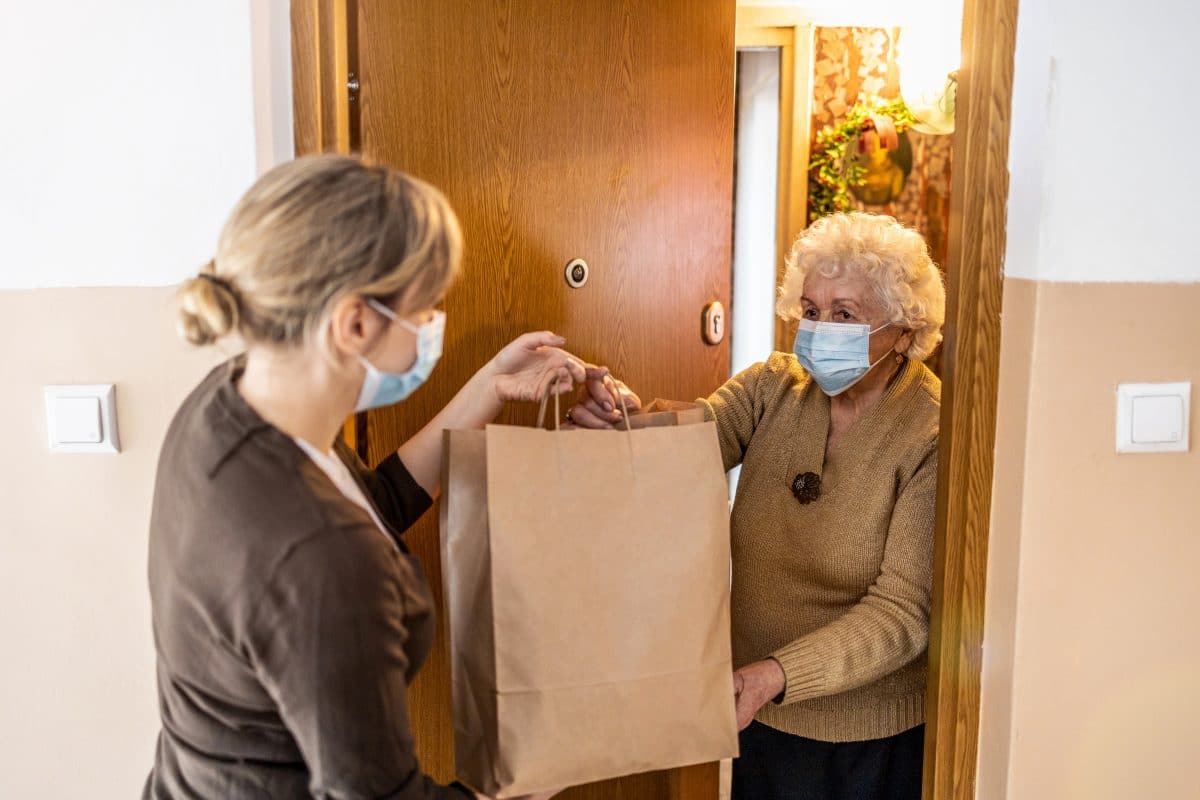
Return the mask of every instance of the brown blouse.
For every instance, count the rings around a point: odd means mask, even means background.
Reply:
[[[453,798],[474,797],[466,788],[439,786],[420,771],[414,753],[407,703],[407,686],[427,656],[436,630],[429,588],[417,561],[399,536],[431,506],[431,500],[394,454],[372,472],[339,442],[338,450],[391,533],[383,534],[366,512],[344,496],[288,436],[263,420],[244,401],[234,386],[243,366],[236,359],[214,370],[188,397],[169,428],[159,462],[150,529],[149,574],[162,727],[153,768],[143,798]]]

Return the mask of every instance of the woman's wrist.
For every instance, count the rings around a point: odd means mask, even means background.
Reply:
[[[764,660],[769,664],[773,666],[772,677],[772,687],[774,690],[771,694],[771,702],[779,703],[786,694],[787,681],[786,674],[781,663],[772,656]]]
[[[469,379],[462,392],[467,400],[473,422],[479,427],[485,426],[493,421],[499,415],[504,403],[499,394],[498,385],[499,373],[492,359]]]

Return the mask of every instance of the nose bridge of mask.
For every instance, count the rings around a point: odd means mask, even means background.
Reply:
[[[868,354],[870,329],[867,325],[815,322],[803,320],[798,333],[797,344],[806,349],[814,356],[828,363],[836,362],[849,367],[865,362]]]
[[[833,335],[856,336],[871,332],[869,326],[865,324],[855,323],[849,323],[827,322],[821,321],[817,322],[805,320],[801,324],[807,323],[815,333],[819,333],[823,335]]]
[[[847,354],[851,352],[864,355],[869,352],[870,336],[890,326],[893,323],[887,322],[872,330],[867,324],[845,323],[834,323],[801,321],[800,331],[810,331],[810,347],[816,352],[835,354]]]
[[[815,322],[808,320],[801,320],[801,329],[806,328],[823,336],[838,336],[855,337],[864,335],[869,336],[891,326],[892,322],[886,322],[873,329],[866,323]]]

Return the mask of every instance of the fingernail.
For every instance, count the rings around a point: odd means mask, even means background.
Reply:
[[[614,408],[613,403],[605,401],[604,406],[605,410],[611,412],[615,409]]]

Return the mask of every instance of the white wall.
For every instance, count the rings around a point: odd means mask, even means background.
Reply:
[[[1200,114],[1193,86],[1198,65],[1196,31],[1200,29],[1200,4],[1185,0],[1130,3],[1123,0],[1021,0],[1019,11],[1013,96],[1006,276],[1041,280],[1186,282],[1200,280],[1200,263],[1192,235],[1200,205],[1200,160],[1194,157]]]
[[[274,165],[293,158],[294,148],[291,55],[290,0],[250,0],[251,9],[255,128],[257,133],[257,166],[260,174]]]
[[[730,321],[732,374],[737,373],[755,363],[766,359],[774,349],[776,277],[776,246],[780,88],[780,57],[778,49],[741,51],[738,55],[736,173],[734,221],[732,306]]]
[[[0,108],[0,372],[0,417],[8,424],[0,469],[0,798],[125,798],[137,796],[150,768],[158,727],[146,567],[146,537],[156,460],[164,431],[181,399],[223,353],[188,347],[174,335],[173,285],[211,258],[220,224],[257,173],[292,154],[288,0],[123,0],[114,4],[77,1],[6,3],[0,25]],[[47,383],[114,383],[123,452],[116,455],[51,455],[47,450],[41,387]]]
[[[218,230],[233,203],[256,175],[250,16],[245,0],[125,0],[107,3],[77,1],[6,3],[0,32],[0,107],[5,109],[0,162],[0,288],[92,286],[159,286],[175,283],[210,258]]]

